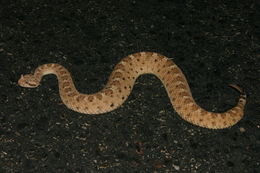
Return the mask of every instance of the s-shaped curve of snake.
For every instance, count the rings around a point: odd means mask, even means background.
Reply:
[[[18,82],[19,85],[23,87],[33,88],[39,86],[42,76],[49,74],[54,74],[57,76],[58,80],[60,96],[63,102],[68,108],[81,113],[90,114],[99,114],[112,111],[122,105],[128,97],[132,90],[136,79],[141,75],[149,73],[153,74],[159,78],[165,87],[173,107],[180,116],[185,120],[195,125],[202,127],[213,129],[220,129],[229,127],[237,123],[244,116],[244,107],[246,103],[246,95],[241,88],[235,85],[229,85],[240,92],[240,97],[236,106],[222,113],[209,112],[197,105],[193,98],[187,81],[184,75],[178,66],[168,58],[157,53],[149,52],[140,52],[129,55],[121,60],[115,67],[111,74],[105,87],[99,92],[92,94],[85,94],[78,92],[74,85],[71,75],[64,67],[58,64],[45,64],[38,67],[33,74],[22,75]]]

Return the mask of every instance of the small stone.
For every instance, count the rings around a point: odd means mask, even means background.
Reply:
[[[245,128],[241,127],[239,129],[241,133],[244,133],[246,131]]]
[[[176,165],[173,164],[172,167],[176,170],[180,170],[180,166]]]

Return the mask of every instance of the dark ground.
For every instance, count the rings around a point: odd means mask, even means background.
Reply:
[[[86,1],[82,0],[66,1],[46,1],[42,2],[26,1],[1,1],[0,6],[0,144],[0,172],[16,173],[67,172],[183,172],[214,173],[260,173],[260,104],[259,27],[259,4],[252,0],[242,1],[181,1],[160,0],[146,1],[142,0],[130,1],[115,0],[107,1]],[[115,64],[124,56],[138,51],[154,51],[165,55],[173,59],[185,73],[196,101],[207,110],[224,111],[235,105],[239,94],[226,86],[231,82],[241,85],[249,96],[244,118],[233,127],[222,130],[210,130],[191,125],[180,118],[173,110],[161,82],[150,74],[139,78],[129,99],[118,110],[101,115],[85,115],[71,111],[62,104],[59,96],[56,77],[47,75],[38,89],[29,89],[18,87],[17,81],[21,74],[32,72],[38,65],[49,62],[59,63],[67,67],[74,77],[77,88],[82,92],[89,93],[99,91],[104,85]]]

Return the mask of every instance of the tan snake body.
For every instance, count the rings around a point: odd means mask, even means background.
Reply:
[[[112,111],[122,105],[128,97],[132,90],[136,79],[141,75],[148,73],[156,75],[161,81],[166,89],[167,93],[174,108],[179,115],[185,120],[195,125],[202,127],[214,129],[220,129],[229,127],[235,124],[243,117],[246,100],[246,96],[242,89],[235,85],[229,85],[236,89],[241,93],[239,101],[237,105],[226,112],[220,113],[209,112],[197,105],[193,98],[187,81],[184,75],[178,66],[172,61],[166,57],[157,53],[149,52],[141,52],[139,53],[132,54],[122,59],[115,67],[111,74],[105,87],[99,92],[92,94],[87,94],[79,93],[75,87],[70,74],[64,67],[58,64],[45,64],[40,66],[35,70],[34,74],[22,75],[18,82],[20,86],[33,88],[39,86],[42,76],[49,74],[54,74],[58,77],[59,90],[62,101],[69,108],[80,113],[91,114],[99,114]]]

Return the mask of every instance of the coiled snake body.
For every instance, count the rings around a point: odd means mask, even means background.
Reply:
[[[216,113],[207,111],[197,105],[193,98],[187,81],[184,75],[178,66],[172,61],[166,57],[157,53],[149,52],[141,52],[139,53],[132,54],[122,59],[115,67],[111,74],[105,87],[99,92],[92,94],[87,94],[79,93],[75,87],[70,74],[64,67],[58,64],[45,64],[38,67],[33,74],[22,75],[18,82],[19,86],[32,88],[39,86],[42,76],[49,74],[54,74],[58,77],[59,90],[62,101],[69,108],[80,113],[91,114],[99,114],[111,111],[123,104],[130,94],[136,79],[143,74],[150,73],[156,75],[161,81],[165,87],[173,107],[180,116],[185,120],[195,125],[206,128],[215,129],[227,128],[235,124],[243,117],[246,100],[246,96],[242,89],[235,85],[229,85],[241,93],[238,104],[234,107],[227,111],[222,113]]]

